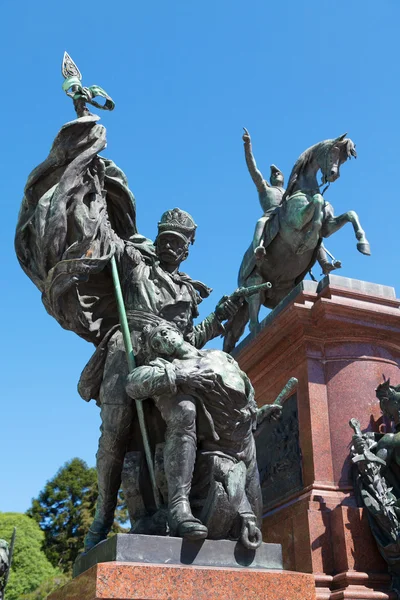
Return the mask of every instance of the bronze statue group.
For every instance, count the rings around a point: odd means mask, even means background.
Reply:
[[[106,538],[111,528],[126,457],[132,453],[143,458],[136,482],[138,502],[129,507],[133,532],[167,534],[191,539],[236,539],[252,550],[261,544],[260,522],[262,503],[253,432],[262,419],[279,419],[282,406],[272,403],[258,410],[250,380],[230,354],[250,319],[250,329],[257,329],[260,305],[273,308],[304,278],[317,260],[325,274],[340,266],[339,261],[329,262],[322,241],[349,221],[353,226],[359,251],[369,255],[369,246],[356,213],[352,210],[335,218],[332,207],[324,198],[321,187],[338,179],[342,163],[356,154],[354,143],[344,135],[316,144],[304,152],[295,163],[285,191],[282,172],[272,164],[269,184],[257,169],[248,132],[243,135],[246,164],[258,191],[263,216],[258,220],[253,239],[240,268],[238,284],[246,289],[260,284],[257,293],[237,293],[223,298],[207,318],[195,325],[199,305],[211,292],[210,288],[179,270],[195,240],[196,225],[192,216],[180,208],[165,210],[158,224],[158,235],[154,242],[139,234],[136,228],[136,204],[124,174],[112,161],[99,156],[106,145],[106,130],[88,110],[97,94],[106,99],[105,109],[115,107],[107,94],[97,86],[83,88],[79,71],[67,54],[63,64],[64,90],[73,98],[77,118],[63,126],[54,141],[48,157],[29,175],[17,225],[16,252],[22,268],[40,290],[46,310],[65,328],[73,331],[95,345],[95,352],[83,371],[79,384],[79,392],[86,401],[94,399],[100,407],[102,424],[97,459],[99,492],[95,518],[85,538],[86,552]],[[136,367],[129,369],[110,265],[116,264]],[[205,343],[222,334],[224,338],[224,351],[203,349]],[[162,457],[154,466],[145,461],[144,435],[152,456]],[[144,432],[138,415],[142,408],[146,427]],[[317,183],[317,172],[322,171],[322,184]]]

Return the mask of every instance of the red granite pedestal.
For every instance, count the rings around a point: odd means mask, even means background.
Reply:
[[[314,576],[306,574],[245,568],[200,567],[179,565],[167,565],[109,562],[96,565],[56,592],[52,593],[46,600],[227,600],[315,600]]]
[[[357,507],[353,492],[348,448],[353,433],[348,424],[350,417],[359,418],[363,430],[384,431],[385,426],[374,391],[384,374],[396,384],[400,382],[400,304],[392,288],[329,275],[318,285],[310,281],[304,282],[263,321],[259,331],[245,339],[234,355],[252,380],[259,405],[272,401],[290,376],[298,377],[297,402],[302,471],[302,482],[294,493],[277,494],[266,508],[263,524],[263,541],[283,544],[284,569],[315,574],[317,600],[362,600],[373,599],[388,600],[397,597],[389,591],[390,581],[385,563],[378,552],[363,510]]]

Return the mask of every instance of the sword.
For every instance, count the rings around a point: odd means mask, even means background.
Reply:
[[[66,51],[63,56],[62,69],[62,74],[64,78],[63,89],[73,100],[75,109],[78,117],[90,115],[85,103],[88,103],[98,108],[105,110],[114,110],[115,104],[105,91],[100,87],[95,85],[88,88],[82,86],[82,76],[78,68]],[[123,337],[129,372],[135,368],[136,364],[126,312],[120,282],[115,256],[111,257],[111,269],[120,323]],[[142,437],[147,465],[149,472],[156,508],[159,509],[161,505],[160,497],[156,481],[154,465],[147,430],[142,402],[135,400],[140,429]],[[101,105],[93,99],[98,96],[105,98],[105,104]]]
[[[362,454],[355,454],[352,458],[352,462],[355,463],[362,461],[377,463],[386,466],[386,462],[375,454],[370,451],[378,445],[375,441],[371,446],[367,447],[367,444],[364,448]],[[355,436],[363,438],[360,422],[356,419],[352,417],[349,422],[349,426],[353,429]]]

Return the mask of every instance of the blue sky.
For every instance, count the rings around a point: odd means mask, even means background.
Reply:
[[[83,3],[72,0],[65,4],[47,0],[32,3],[3,0],[0,48],[2,58],[2,206],[1,231],[2,396],[0,434],[4,455],[0,468],[0,511],[25,511],[46,482],[64,462],[77,455],[94,465],[100,421],[98,407],[79,398],[75,387],[81,371],[94,348],[70,332],[65,331],[45,313],[39,293],[17,264],[13,248],[14,230],[25,181],[30,171],[44,159],[61,124],[73,118],[72,103],[61,90],[60,62],[66,48],[84,75],[84,85],[102,85],[117,103],[114,113],[100,115],[108,131],[107,155],[125,171],[137,200],[139,232],[154,239],[158,219],[164,210],[178,205],[192,213],[198,225],[197,239],[184,270],[214,288],[212,296],[200,307],[204,318],[222,295],[235,290],[238,267],[260,213],[257,194],[245,167],[241,137],[243,125],[251,132],[255,157],[266,176],[273,161],[288,176],[298,154],[314,143],[347,132],[357,145],[359,158],[343,165],[340,178],[326,195],[338,214],[351,209],[357,211],[371,243],[372,257],[359,255],[350,225],[327,241],[327,246],[343,263],[341,275],[399,287],[397,181],[399,154],[399,39],[400,5],[398,0],[340,0],[334,3],[323,0],[281,0],[278,4],[264,0],[202,0],[160,0]]]

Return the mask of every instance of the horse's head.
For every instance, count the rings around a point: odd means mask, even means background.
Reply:
[[[340,176],[340,166],[349,158],[357,156],[355,145],[351,139],[346,137],[347,134],[343,134],[337,138],[322,142],[315,147],[316,150],[315,157],[318,163],[322,173],[322,184],[333,182],[337,180]]]
[[[317,181],[304,181],[304,177],[311,174],[314,179],[319,168],[322,173],[322,185],[326,183],[335,181],[340,175],[340,166],[349,158],[357,156],[354,142],[344,134],[336,138],[323,141],[309,148],[300,155],[293,168],[289,179],[288,186],[283,198],[286,199],[297,189],[302,189],[306,184],[309,188],[318,186]]]

